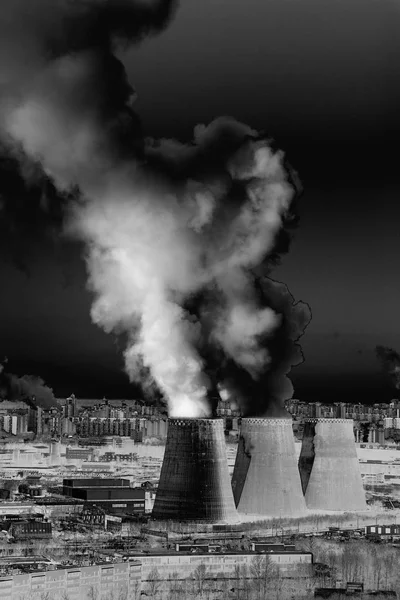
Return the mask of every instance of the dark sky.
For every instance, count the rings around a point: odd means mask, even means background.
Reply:
[[[309,302],[314,316],[302,340],[306,363],[292,371],[296,397],[306,400],[387,401],[394,395],[382,376],[373,351],[377,344],[390,345],[400,350],[400,284],[399,280],[400,234],[399,130],[400,8],[389,0],[241,0],[184,0],[167,32],[122,55],[130,80],[139,94],[136,106],[147,135],[190,139],[194,126],[226,114],[274,136],[299,174],[305,189],[299,205],[301,220],[291,250],[273,276],[286,283],[296,299]],[[78,248],[71,244],[51,245],[36,236],[30,240],[29,275],[16,268],[4,247],[0,293],[0,354],[8,354],[11,370],[42,375],[60,396],[73,391],[79,395],[133,395],[122,369],[121,349],[113,337],[107,336],[90,323],[90,298],[85,289],[85,268]]]

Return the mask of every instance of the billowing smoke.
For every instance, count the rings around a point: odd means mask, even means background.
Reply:
[[[397,390],[400,390],[400,356],[398,352],[391,348],[383,346],[378,345],[375,349],[377,357],[381,363],[382,368],[384,372],[389,378],[391,382]]]
[[[5,55],[13,58],[3,71],[2,129],[15,155],[16,147],[41,166],[66,199],[66,231],[85,242],[90,288],[94,295],[92,320],[109,332],[125,333],[127,340],[125,355],[126,370],[132,380],[139,381],[146,389],[157,388],[168,401],[170,416],[193,417],[212,415],[221,393],[239,403],[245,414],[266,414],[279,411],[293,390],[286,373],[303,359],[297,342],[311,318],[307,305],[296,304],[285,286],[266,277],[289,245],[291,228],[296,224],[292,203],[298,190],[296,177],[270,139],[231,118],[219,118],[210,124],[197,126],[191,143],[143,138],[139,121],[132,108],[134,94],[121,63],[113,53],[119,43],[137,43],[168,25],[175,3],[166,1],[44,0],[36,4],[30,21],[28,1],[11,1],[6,44],[16,46]]]
[[[39,406],[48,409],[57,405],[57,401],[54,396],[53,390],[47,386],[42,378],[34,375],[24,375],[20,377],[7,371],[5,361],[0,365],[0,401],[4,400],[15,401],[23,401],[32,406]]]

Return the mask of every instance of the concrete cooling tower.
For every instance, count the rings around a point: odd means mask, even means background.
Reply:
[[[232,492],[227,461],[222,419],[170,419],[163,464],[152,514],[153,518],[165,520],[171,519],[183,521],[234,522],[238,520]]]
[[[243,418],[241,422],[241,430],[237,455],[232,480],[232,486],[238,513],[276,517],[300,516],[306,514],[306,507],[302,491],[295,450],[291,419],[281,418]]]
[[[353,433],[353,421],[349,419],[325,419],[307,419],[305,423],[302,447],[299,462],[299,470],[307,506],[310,509],[340,511],[367,510],[367,508]]]

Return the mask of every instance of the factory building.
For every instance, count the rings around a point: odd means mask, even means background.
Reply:
[[[305,423],[302,446],[299,461],[299,469],[303,491],[308,509],[322,510],[343,511],[367,510],[367,508],[353,432],[353,421],[349,419],[307,419]]]
[[[223,419],[170,419],[164,458],[153,510],[153,518],[164,520],[172,519],[183,521],[232,522],[238,520],[230,481],[226,451]]]
[[[10,521],[6,521],[2,523],[3,528],[16,540],[48,539],[52,538],[52,523],[43,520],[39,520],[31,518],[25,519],[14,519]]]
[[[144,514],[146,510],[147,500],[151,493],[143,488],[130,488],[128,479],[107,479],[95,478],[93,479],[63,479],[63,494],[65,495],[99,507],[112,514]]]
[[[283,516],[300,516],[306,514],[306,508],[297,463],[292,426],[292,420],[288,418],[243,418],[241,422],[241,429],[238,450],[232,478],[232,488],[238,512],[251,515],[278,517]]]
[[[66,460],[92,460],[93,456],[93,449],[90,449],[78,447],[72,447],[66,446]]]
[[[205,565],[207,574],[205,578],[215,578],[220,573],[224,573],[225,577],[235,577],[237,566],[250,568],[258,556],[267,556],[271,563],[278,568],[282,576],[291,576],[295,574],[310,575],[313,567],[313,556],[311,552],[301,551],[284,551],[255,553],[251,552],[210,553],[178,552],[168,553],[131,554],[130,559],[141,561],[142,567],[141,573],[142,587],[151,577],[152,570],[156,567],[161,579],[166,581],[175,572],[180,580],[190,577],[199,565]]]

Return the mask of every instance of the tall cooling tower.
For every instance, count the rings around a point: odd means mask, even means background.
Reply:
[[[237,455],[232,480],[232,486],[238,513],[277,517],[300,516],[306,513],[306,507],[302,491],[295,450],[291,419],[281,418],[243,418],[241,422],[241,430]]]
[[[307,507],[311,509],[339,511],[363,510],[367,508],[353,433],[353,419],[321,419],[307,419],[305,423],[302,447],[299,462],[299,468],[303,491],[305,495]]]
[[[182,521],[233,522],[238,520],[231,487],[226,453],[223,425],[222,419],[170,419],[163,464],[152,514],[153,518],[166,520],[173,519]]]

